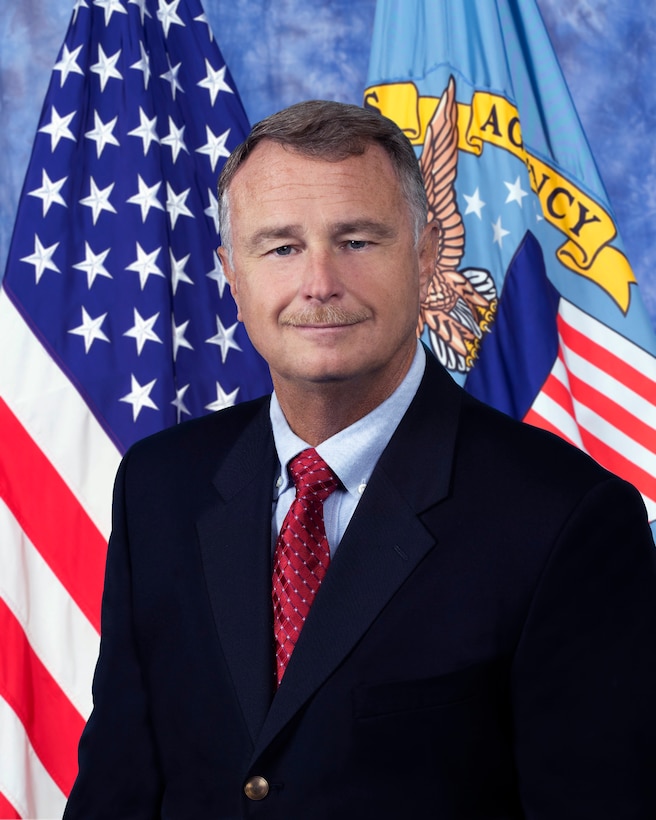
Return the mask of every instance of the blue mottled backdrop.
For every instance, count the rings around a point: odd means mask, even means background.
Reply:
[[[653,324],[656,329],[656,273],[651,259],[656,213],[656,31],[656,6],[649,0],[538,0],[613,206],[624,242]],[[360,103],[366,79],[375,0],[204,0],[206,13],[235,80],[251,122],[298,100],[320,97]],[[4,268],[16,209],[46,88],[71,15],[74,0],[1,0],[0,17],[0,273]]]

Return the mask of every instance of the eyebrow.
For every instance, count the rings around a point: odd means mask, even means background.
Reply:
[[[299,225],[284,225],[284,226],[265,228],[256,232],[248,238],[247,245],[249,249],[257,249],[262,245],[268,243],[273,240],[283,240],[295,237],[302,233],[302,227]]]
[[[396,224],[388,224],[374,220],[362,219],[360,220],[346,221],[341,223],[337,223],[333,228],[333,235],[338,236],[343,236],[351,234],[365,234],[378,239],[392,238],[396,233]]]

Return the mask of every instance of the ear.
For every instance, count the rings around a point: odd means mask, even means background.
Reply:
[[[223,270],[224,274],[229,285],[232,296],[237,306],[237,317],[239,321],[243,321],[241,315],[238,296],[237,279],[234,269],[230,262],[230,256],[227,250],[224,246],[219,246],[216,251]]]
[[[438,250],[439,230],[438,223],[434,220],[429,220],[423,230],[418,240],[417,250],[419,269],[420,299],[424,301],[427,295],[430,282],[434,274]]]

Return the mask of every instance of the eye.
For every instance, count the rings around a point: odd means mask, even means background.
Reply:
[[[350,249],[355,250],[359,250],[363,249],[368,246],[369,242],[362,240],[349,240],[347,244]]]
[[[291,255],[292,251],[292,246],[285,245],[274,249],[272,253],[277,256],[287,256]]]

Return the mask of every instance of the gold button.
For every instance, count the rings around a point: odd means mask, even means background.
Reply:
[[[269,792],[269,786],[268,782],[264,777],[258,776],[253,776],[247,780],[244,786],[244,794],[250,799],[254,801],[259,801],[265,798]]]

